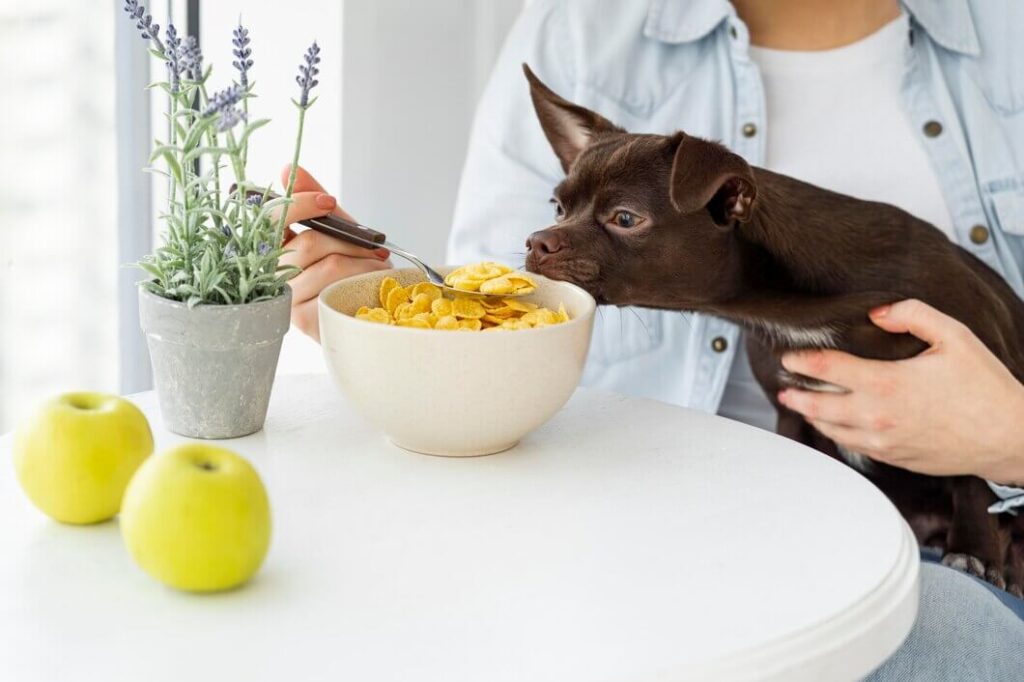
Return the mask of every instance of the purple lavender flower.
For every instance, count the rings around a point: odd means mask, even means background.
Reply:
[[[184,72],[189,80],[198,81],[202,79],[203,61],[203,55],[201,49],[195,36],[189,35],[186,39],[184,46],[181,51],[181,61]]]
[[[258,194],[254,194],[247,197],[245,202],[248,206],[253,207],[257,207],[261,205],[263,200],[263,196]]]
[[[244,91],[240,85],[234,84],[215,94],[211,97],[207,109],[202,113],[203,117],[208,117],[232,107],[241,101]]]
[[[258,254],[266,256],[271,250],[270,245],[266,243],[260,243],[258,247]]]
[[[235,49],[232,52],[236,59],[232,64],[239,72],[240,76],[240,83],[243,88],[247,89],[249,84],[248,77],[248,70],[252,67],[254,62],[251,58],[252,50],[248,46],[250,42],[249,31],[239,23],[238,27],[233,32],[233,38],[232,43]]]
[[[299,65],[299,75],[295,78],[301,89],[301,93],[299,105],[304,109],[309,106],[309,93],[319,82],[314,78],[319,74],[319,70],[316,65],[320,63],[321,60],[319,56],[320,49],[315,41],[307,50],[303,58],[305,63]]]
[[[219,120],[217,124],[217,128],[219,132],[226,132],[242,121],[246,121],[246,114],[235,106],[230,106],[221,110]]]
[[[166,32],[166,46],[165,53],[171,90],[173,92],[178,92],[180,88],[180,77],[184,69],[182,61],[182,43],[177,34],[177,30],[173,23],[169,23]]]
[[[227,224],[222,224],[221,227],[222,234],[227,237],[231,237],[232,236],[232,232],[230,228]]]
[[[126,0],[124,10],[132,20],[136,21],[137,28],[141,31],[141,37],[146,40],[152,42],[157,50],[162,53],[166,50],[159,38],[159,32],[160,26],[152,22],[152,16],[146,11],[145,7],[140,5],[138,0]]]

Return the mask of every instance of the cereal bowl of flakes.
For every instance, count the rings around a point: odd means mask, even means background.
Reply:
[[[447,286],[465,290],[468,294],[450,293],[428,283],[417,269],[389,270],[361,275],[336,282],[321,293],[318,303],[322,349],[331,375],[353,407],[400,447],[420,453],[449,456],[473,456],[504,452],[553,416],[567,401],[579,383],[589,346],[595,308],[594,298],[577,286],[489,263],[445,269]]]

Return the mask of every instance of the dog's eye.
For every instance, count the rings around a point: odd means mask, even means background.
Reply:
[[[564,210],[561,204],[556,199],[551,199],[551,203],[554,205],[555,217],[556,221],[560,221],[564,216]]]
[[[618,227],[625,228],[634,228],[641,220],[634,214],[628,211],[618,211],[613,217],[613,221]]]

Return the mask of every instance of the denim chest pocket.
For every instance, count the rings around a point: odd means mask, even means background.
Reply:
[[[984,191],[985,200],[990,213],[991,226],[1000,254],[1000,272],[1020,297],[1024,298],[1024,183],[1014,178],[1000,183],[991,183]]]
[[[1019,239],[1024,238],[1024,184],[1013,180],[1005,183],[996,183],[1003,186],[996,189],[990,189],[987,193],[1000,229],[1005,234]]]
[[[663,338],[663,312],[644,308],[601,306],[597,310],[590,352],[590,359],[601,364],[610,364],[633,358],[653,351],[661,345]]]

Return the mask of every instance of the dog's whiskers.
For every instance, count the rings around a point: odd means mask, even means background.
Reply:
[[[635,316],[642,326],[649,341],[653,341],[650,331],[643,319],[635,309],[629,306],[628,310]]]

